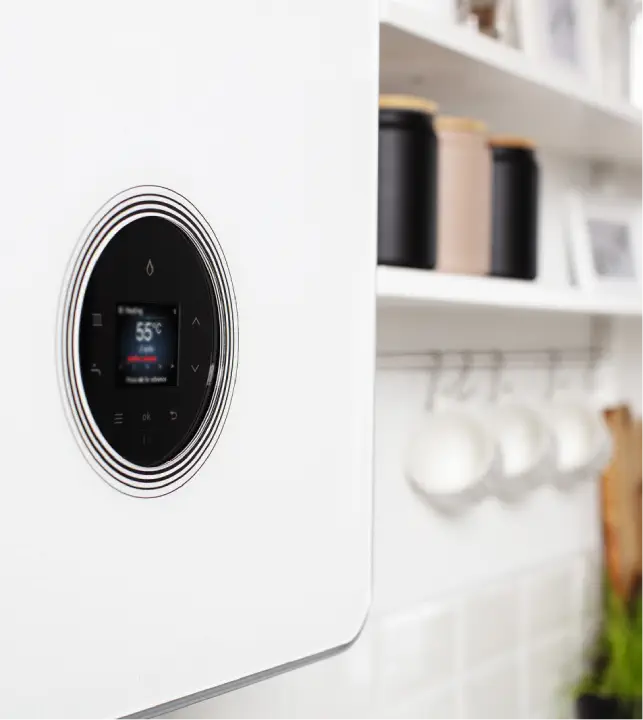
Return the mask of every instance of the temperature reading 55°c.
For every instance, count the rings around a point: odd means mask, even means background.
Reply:
[[[177,385],[178,347],[178,306],[148,303],[134,304],[120,303],[116,307],[117,386],[130,386]]]
[[[155,334],[160,335],[162,331],[162,322],[141,321],[137,321],[135,331],[136,341],[141,342],[150,342]]]

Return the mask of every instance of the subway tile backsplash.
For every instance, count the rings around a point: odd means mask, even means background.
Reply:
[[[517,718],[523,716],[521,676],[522,669],[520,665],[520,659],[517,653],[513,652],[483,665],[471,671],[464,676],[462,692],[463,710],[463,716],[469,718]]]
[[[435,718],[448,719],[461,717],[460,703],[461,695],[457,686],[454,684],[442,687],[433,687],[403,700],[397,705],[393,704],[385,707],[381,713],[376,709],[372,716],[386,718]]]
[[[582,669],[582,643],[575,633],[569,632],[540,644],[530,650],[528,663],[529,671],[527,697],[528,716],[534,718],[574,718],[570,692]]]
[[[518,583],[496,583],[475,593],[471,593],[464,597],[462,615],[463,661],[464,669],[474,671],[484,663],[500,656],[505,656],[520,647],[523,642],[525,633],[524,618],[524,603],[519,600],[522,594]]]
[[[532,641],[536,643],[551,635],[561,634],[571,626],[579,626],[581,610],[577,591],[578,585],[577,561],[573,558],[558,562],[545,570],[533,574],[527,581],[527,588],[525,600],[525,606],[527,617],[527,630]]]
[[[597,624],[596,590],[600,577],[597,553],[579,553],[544,565],[398,612],[373,611],[359,639],[350,649],[332,658],[173,713],[167,717],[371,717],[394,718],[541,718],[572,717],[571,687],[583,668],[586,640]]]
[[[457,672],[457,627],[458,615],[456,607],[446,604],[424,606],[402,616],[389,616],[376,623],[378,640],[376,652],[376,664],[378,671],[375,679],[379,696],[384,704],[391,698],[404,698],[427,689],[426,678],[430,677],[436,686],[451,680]]]

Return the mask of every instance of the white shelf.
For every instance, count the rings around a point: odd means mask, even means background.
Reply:
[[[486,121],[493,132],[518,134],[532,137],[540,147],[571,155],[599,160],[618,161],[636,166],[641,165],[642,127],[640,110],[625,102],[611,101],[597,95],[593,87],[570,69],[555,63],[537,63],[520,51],[503,45],[468,28],[434,17],[431,13],[409,5],[403,0],[389,0],[383,4],[380,31],[380,84],[382,92],[406,92],[422,95],[439,102],[443,112],[476,116]]]
[[[601,296],[588,294],[574,288],[564,289],[550,288],[539,283],[498,278],[442,274],[437,272],[387,267],[379,267],[377,273],[378,308],[399,307],[411,307],[428,308],[437,306],[507,311],[549,312],[562,314],[595,315],[619,317],[641,317],[641,297],[636,295]]]

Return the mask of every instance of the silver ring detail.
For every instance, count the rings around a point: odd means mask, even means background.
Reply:
[[[205,219],[189,201],[174,191],[156,186],[137,186],[120,193],[107,202],[94,216],[83,231],[69,265],[61,294],[58,323],[58,373],[63,402],[72,432],[87,461],[105,481],[120,492],[136,497],[158,497],[174,491],[190,480],[208,458],[220,435],[228,413],[235,384],[238,358],[238,314],[232,281],[223,252],[213,231]],[[199,253],[214,288],[219,322],[219,357],[215,385],[207,409],[198,429],[186,447],[173,458],[156,467],[146,467],[133,464],[118,454],[105,439],[94,420],[84,391],[79,354],[80,317],[84,298],[91,274],[102,252],[118,231],[136,219],[151,216],[161,217],[175,224],[189,237]]]

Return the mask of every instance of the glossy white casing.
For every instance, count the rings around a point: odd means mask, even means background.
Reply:
[[[377,68],[378,7],[370,0],[262,0],[67,2],[22,2],[4,5],[0,25],[0,194],[3,212],[0,245],[1,406],[0,585],[0,717],[114,717],[133,713],[229,683],[350,643],[363,623],[370,602],[372,482],[371,478],[376,242]],[[123,495],[102,481],[86,463],[67,421],[57,375],[57,317],[65,270],[84,226],[110,196],[134,185],[165,185],[187,197],[209,221],[225,253],[236,292],[239,321],[239,366],[230,412],[217,445],[200,472],[178,492],[145,501]]]

